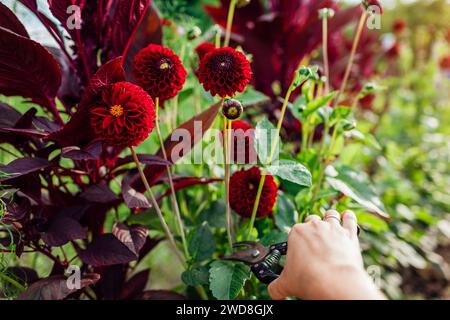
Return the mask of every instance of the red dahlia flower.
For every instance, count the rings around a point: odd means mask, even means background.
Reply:
[[[253,167],[248,170],[243,169],[233,174],[230,180],[230,206],[235,212],[243,217],[251,217],[252,212],[256,197],[261,177],[261,170],[257,167]],[[277,186],[272,176],[268,174],[266,177],[261,196],[256,217],[262,218],[270,214],[275,204],[277,196]]]
[[[175,96],[182,88],[187,77],[187,73],[178,56],[171,50],[165,47],[158,45],[152,44],[141,50],[136,56],[133,62],[133,74],[138,84],[148,92],[153,99],[158,98],[163,101],[167,100]]]
[[[248,164],[257,162],[257,157],[256,150],[254,144],[255,137],[254,132],[254,128],[245,122],[240,120],[236,120],[232,122],[232,127],[233,149],[231,157],[235,163],[242,164]]]
[[[198,56],[200,61],[204,58],[204,56],[215,49],[216,49],[215,45],[211,43],[207,42],[206,42],[199,45],[195,48],[195,50]]]
[[[445,71],[449,71],[450,69],[450,55],[446,55],[441,58],[439,63],[441,70]]]
[[[210,91],[213,96],[218,94],[223,98],[227,96],[233,97],[236,92],[243,92],[251,79],[252,72],[251,70],[250,63],[247,59],[244,54],[230,47],[221,48],[215,49],[205,55],[201,61],[198,71],[198,76],[200,83],[202,83],[206,91]]]
[[[102,96],[102,104],[92,107],[90,111],[91,119],[91,124],[96,135],[100,137],[108,144],[119,147],[125,147],[136,146],[146,139],[154,128],[155,108],[153,101],[149,95],[140,87],[127,82],[118,82],[103,91]]]

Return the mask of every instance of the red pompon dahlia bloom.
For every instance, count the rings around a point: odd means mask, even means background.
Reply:
[[[406,21],[402,19],[396,19],[393,24],[392,28],[395,34],[399,35],[400,34],[404,31],[407,26]]]
[[[200,83],[202,83],[206,91],[210,91],[213,96],[218,94],[223,98],[228,96],[230,97],[234,96],[236,92],[243,92],[251,79],[252,73],[250,63],[247,59],[244,54],[230,47],[225,47],[221,48],[215,49],[205,55],[201,61],[198,71],[198,76]]]
[[[182,88],[187,77],[187,73],[179,57],[171,50],[165,47],[159,45],[151,44],[139,52],[134,59],[133,64],[133,74],[137,83],[148,92],[153,99],[158,98],[163,101],[173,98]]]
[[[230,206],[236,213],[243,217],[251,217],[252,212],[256,197],[259,184],[261,177],[261,170],[257,167],[253,167],[248,170],[243,169],[233,174],[230,180]],[[272,176],[268,174],[265,179],[264,185],[262,191],[257,213],[256,217],[261,218],[267,216],[271,213],[276,201],[277,195],[277,186]]]
[[[234,163],[240,164],[244,164],[257,163],[257,156],[255,146],[255,137],[254,128],[250,125],[243,121],[236,120],[232,122],[232,140],[233,146],[231,158],[233,159]]]
[[[215,45],[211,43],[207,42],[203,43],[202,43],[195,48],[195,50],[198,56],[200,61],[204,58],[204,56],[215,49],[216,49]]]
[[[92,107],[90,111],[90,121],[96,135],[103,139],[107,144],[119,147],[124,147],[137,146],[148,137],[154,127],[155,113],[155,106],[150,96],[140,87],[131,83],[125,82],[118,82],[105,89],[102,94],[102,103]]]

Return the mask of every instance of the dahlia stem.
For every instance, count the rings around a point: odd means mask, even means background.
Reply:
[[[324,69],[326,78],[325,85],[325,94],[328,94],[330,89],[329,87],[330,81],[329,63],[328,50],[328,17],[324,17],[322,20],[322,28],[323,32],[322,36],[323,42],[323,57]]]
[[[286,94],[283,104],[278,122],[276,131],[275,140],[271,148],[269,156],[261,173],[261,177],[256,196],[255,201],[253,208],[247,236],[249,238],[253,229],[262,192],[267,172],[267,166],[272,162],[277,146],[278,146],[281,129],[287,107],[290,97],[295,88],[293,82],[289,88]]]
[[[225,36],[224,45],[225,47],[229,45],[231,36],[231,32],[233,23],[234,15],[237,2],[237,0],[231,0],[228,13],[227,21],[226,32]]]
[[[367,15],[367,11],[363,10],[357,29],[355,37],[353,43],[351,52],[342,83],[339,91],[334,101],[333,108],[339,103],[339,100],[345,89],[348,81],[353,63],[356,53],[360,40],[362,33],[363,28],[366,21]]]
[[[182,264],[185,265],[185,261],[179,251],[177,246],[173,235],[168,226],[166,222],[159,206],[156,200],[148,182],[145,175],[140,162],[136,153],[134,147],[129,147],[131,152],[135,163],[139,172],[140,177],[144,185],[149,196],[151,201],[166,235],[175,252],[175,253]]]
[[[175,190],[173,180],[172,174],[169,165],[166,165],[166,169],[168,177],[171,193],[170,198],[171,196],[172,203],[175,213],[180,236],[181,236],[184,252],[186,258],[189,259],[189,253],[185,235],[183,221],[182,221]],[[164,160],[168,161],[168,159],[161,133],[159,123],[159,99],[157,96],[155,99],[155,107],[156,111],[155,126],[156,131],[161,148]]]
[[[215,44],[216,48],[220,48],[221,46],[221,31],[220,27],[217,27],[215,38]]]
[[[229,120],[223,115],[223,149],[224,155],[225,185],[225,190],[226,212],[226,219],[227,235],[230,248],[231,250],[233,244],[231,226],[231,213],[229,192],[230,172],[230,168],[231,136],[231,120]]]

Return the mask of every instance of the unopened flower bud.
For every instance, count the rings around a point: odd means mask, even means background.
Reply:
[[[226,99],[223,104],[222,107],[222,113],[226,118],[230,120],[234,120],[238,119],[241,115],[243,111],[243,108],[242,103],[235,99]]]
[[[319,10],[319,15],[320,19],[328,19],[333,17],[335,13],[335,11],[333,9],[329,8],[323,8]]]
[[[202,33],[201,29],[197,26],[193,26],[187,33],[187,39],[191,41],[196,39],[200,37]]]
[[[251,0],[238,0],[237,5],[238,8],[241,8],[246,6],[250,4]]]

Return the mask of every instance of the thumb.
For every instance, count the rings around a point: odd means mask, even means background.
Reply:
[[[281,280],[281,277],[278,277],[278,278],[269,284],[268,289],[269,294],[273,300],[282,300],[286,298],[288,296],[285,291]]]

